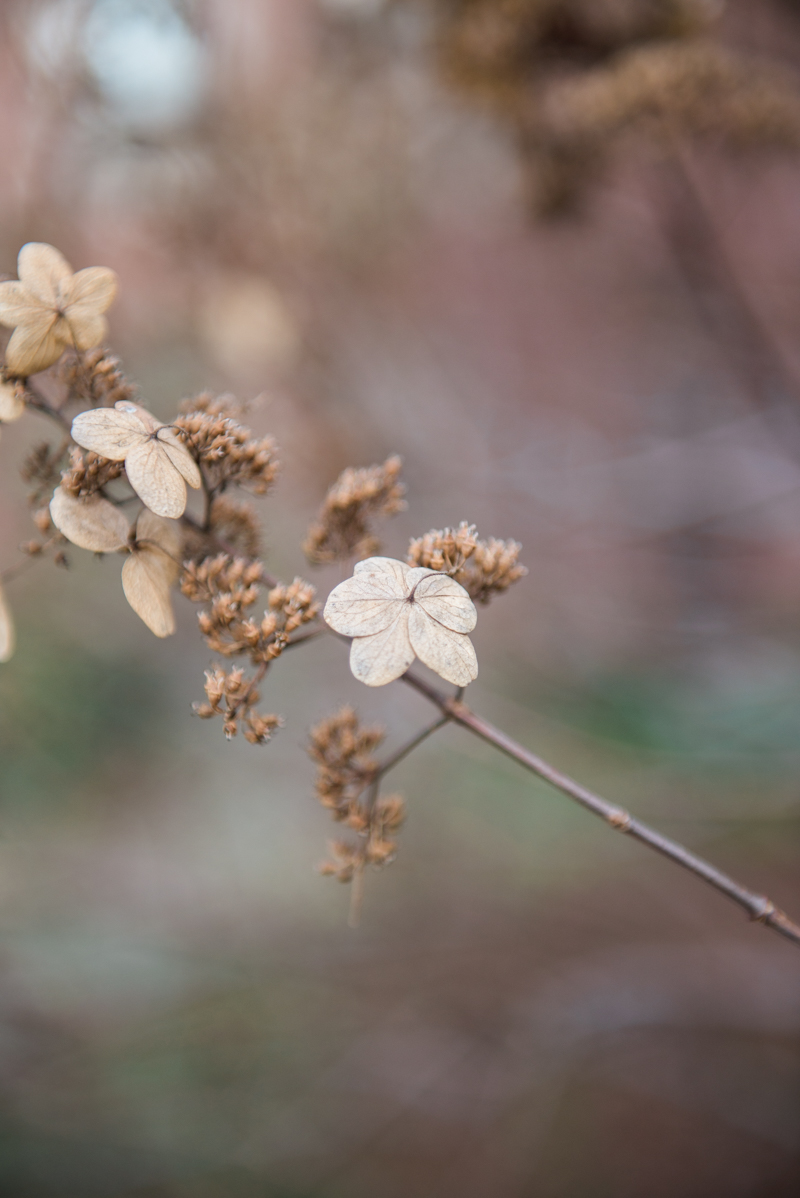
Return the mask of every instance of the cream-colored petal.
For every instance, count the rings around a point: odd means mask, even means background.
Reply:
[[[84,268],[72,275],[61,284],[60,293],[63,307],[70,309],[76,305],[84,306],[97,314],[103,314],[112,303],[117,293],[118,281],[114,271],[103,267]]]
[[[114,409],[137,417],[146,431],[152,433],[163,427],[162,423],[155,418],[148,410],[139,405],[127,400],[124,400],[115,402]]]
[[[374,580],[375,594],[388,598],[402,598],[407,596],[410,589],[407,584],[409,568],[405,563],[394,559],[383,557],[372,557],[357,563],[354,568],[354,576],[369,576]]]
[[[27,377],[45,369],[58,360],[67,344],[60,332],[61,323],[55,314],[42,309],[35,320],[17,326],[12,335],[6,348],[5,361],[9,373],[22,377]]]
[[[175,521],[158,516],[148,508],[144,508],[138,518],[136,526],[136,543],[144,543],[162,549],[171,564],[164,562],[163,567],[171,582],[174,582],[179,574],[183,541],[179,524]]]
[[[40,319],[44,312],[48,313],[52,319],[55,315],[55,311],[52,307],[45,305],[19,282],[13,281],[0,282],[0,324],[13,328],[20,324],[28,323]]]
[[[77,498],[69,495],[59,486],[54,492],[50,505],[50,514],[56,528],[74,544],[82,548],[96,552],[112,552],[123,547],[127,542],[130,529],[128,521],[124,514],[104,497],[95,495],[87,498]]]
[[[391,624],[396,615],[398,607],[406,603],[405,598],[387,597],[376,589],[373,577],[366,574],[357,574],[338,585],[329,595],[323,614],[325,620],[335,631],[347,636],[365,636],[381,631]]]
[[[401,605],[393,622],[385,630],[369,636],[357,637],[351,643],[350,664],[352,672],[357,679],[369,686],[379,686],[387,684],[404,674],[414,659],[414,651],[409,639],[408,627],[409,615],[412,605]]]
[[[477,623],[477,612],[475,606],[466,590],[452,578],[440,573],[434,573],[422,579],[416,586],[414,593],[414,602],[419,605],[432,617],[447,628],[458,633],[470,633]]]
[[[461,688],[478,677],[478,666],[474,649],[468,635],[452,631],[427,615],[420,605],[412,603],[408,624],[410,643],[419,659],[447,681]]]
[[[14,625],[11,611],[6,600],[2,585],[0,585],[0,662],[5,662],[9,660],[14,652],[16,642]]]
[[[71,340],[78,350],[85,351],[94,347],[106,340],[108,331],[108,324],[105,317],[95,312],[86,305],[72,305],[65,313],[65,319],[70,330]]]
[[[25,400],[19,392],[18,386],[14,383],[8,383],[0,381],[0,422],[9,423],[17,420],[23,415],[26,409]]]
[[[159,429],[157,438],[173,464],[188,484],[194,489],[199,489],[202,485],[202,477],[198,466],[183,442],[174,430],[165,427]]]
[[[169,518],[179,518],[186,508],[186,485],[181,475],[172,463],[163,446],[155,439],[148,439],[142,443],[135,445],[125,457],[125,468],[130,484],[142,500],[155,514]]]
[[[171,561],[160,549],[143,546],[130,554],[122,568],[122,584],[126,599],[136,613],[156,636],[162,638],[175,632],[175,623],[170,596],[170,583],[166,565]]]
[[[72,269],[58,250],[48,244],[31,242],[21,246],[18,257],[18,278],[30,292],[46,304],[55,308],[59,306],[61,285],[72,275]]]
[[[144,444],[147,439],[147,433],[140,419],[129,412],[100,408],[86,411],[75,417],[72,424],[72,438],[81,446],[111,460],[119,461],[124,459],[134,446]]]

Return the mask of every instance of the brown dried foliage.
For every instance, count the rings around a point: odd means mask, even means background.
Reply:
[[[411,540],[406,560],[408,564],[447,573],[466,589],[473,601],[487,604],[494,594],[502,592],[527,574],[527,569],[518,562],[521,544],[512,540],[502,541],[495,538],[480,540],[475,526],[462,522],[457,529],[432,530],[420,538]]]
[[[311,564],[326,564],[352,557],[360,559],[375,555],[381,546],[371,529],[371,521],[378,517],[393,515],[405,509],[405,487],[400,481],[402,459],[394,454],[382,464],[360,469],[347,468],[329,490],[317,517],[310,527],[302,549]]]

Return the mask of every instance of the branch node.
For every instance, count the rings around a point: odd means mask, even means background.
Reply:
[[[751,910],[750,919],[755,922],[766,923],[770,917],[783,914],[769,898],[765,896],[759,896],[760,909],[756,910]]]
[[[612,827],[621,832],[629,832],[633,822],[630,814],[622,808],[616,808],[608,812],[605,818]]]

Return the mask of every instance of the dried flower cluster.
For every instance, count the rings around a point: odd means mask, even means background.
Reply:
[[[322,805],[331,812],[332,818],[358,833],[360,842],[333,841],[330,845],[331,860],[321,865],[321,872],[347,883],[367,865],[379,867],[390,862],[396,853],[396,844],[391,838],[405,820],[405,801],[400,795],[378,796],[379,766],[373,755],[385,738],[384,730],[377,727],[363,727],[352,707],[344,707],[311,729],[309,753],[317,765],[316,794]]]
[[[255,706],[261,699],[254,680],[247,677],[241,667],[233,668],[228,672],[216,666],[213,670],[207,670],[205,687],[208,703],[194,705],[195,712],[200,718],[207,719],[219,716],[223,718],[223,729],[227,740],[235,737],[241,727],[245,739],[252,744],[264,744],[270,739],[274,731],[283,724],[281,717],[273,714],[265,715],[256,711]]]
[[[127,380],[122,372],[119,359],[104,349],[99,347],[82,354],[75,354],[64,358],[60,366],[59,377],[75,399],[93,406],[113,407],[118,402],[134,400],[137,389]]]
[[[394,454],[380,466],[359,469],[347,468],[329,490],[316,519],[309,529],[303,548],[309,562],[316,565],[354,558],[361,558],[376,555],[381,545],[372,532],[371,523],[376,517],[393,515],[405,509],[405,487],[400,481],[402,459]]]
[[[315,601],[315,588],[298,577],[290,585],[278,584],[271,587],[267,596],[268,605],[260,621],[249,613],[257,602],[263,573],[261,564],[222,554],[197,563],[187,562],[181,581],[182,592],[192,600],[211,604],[197,615],[201,631],[211,649],[228,657],[247,654],[254,665],[267,665],[282,653],[294,632],[317,618],[319,606]]]
[[[435,18],[437,48],[445,79],[457,90],[487,108],[511,127],[530,179],[535,206],[540,213],[561,212],[579,200],[617,135],[634,126],[663,142],[664,135],[704,136],[734,147],[764,145],[796,149],[800,140],[800,91],[784,71],[715,45],[708,37],[723,6],[716,0],[403,0],[428,6]]]
[[[464,522],[456,529],[432,530],[422,537],[411,541],[406,559],[408,564],[446,573],[461,585],[474,601],[485,604],[496,594],[500,593],[527,574],[527,569],[519,564],[520,544],[512,540],[503,541],[492,538],[486,541],[480,540],[475,526]]]
[[[215,399],[209,395],[203,395],[184,403],[182,412],[174,422],[174,427],[183,435],[187,449],[204,470],[210,492],[215,495],[232,483],[257,495],[265,495],[275,480],[278,470],[277,447],[272,437],[256,438],[234,419],[230,397]]]
[[[38,444],[25,458],[21,472],[30,486],[35,527],[47,540],[21,547],[30,559],[51,548],[56,564],[67,564],[60,546],[67,542],[98,555],[122,555],[121,587],[132,609],[158,638],[175,632],[172,592],[179,579],[183,596],[202,606],[197,623],[208,648],[223,658],[246,657],[244,665],[213,665],[206,671],[205,702],[194,705],[201,719],[220,718],[227,739],[241,733],[251,744],[264,744],[283,723],[278,715],[260,713],[258,688],[271,666],[289,646],[311,641],[324,629],[314,587],[299,577],[287,585],[270,577],[259,559],[260,524],[255,507],[224,493],[234,485],[261,496],[272,486],[278,467],[275,441],[255,436],[237,420],[241,411],[229,397],[202,396],[184,402],[176,420],[164,424],[138,402],[116,359],[94,341],[106,332],[102,312],[116,289],[113,274],[99,267],[73,274],[56,249],[38,244],[23,247],[19,258],[20,282],[0,284],[0,318],[16,327],[0,383],[0,422],[15,422],[30,408],[59,425],[60,442]],[[323,563],[371,554],[327,597],[325,623],[351,640],[350,659],[354,676],[374,687],[398,678],[416,657],[461,688],[477,676],[477,662],[469,634],[478,618],[470,594],[484,601],[522,575],[516,542],[480,541],[472,525],[430,534],[411,544],[409,563],[376,556],[373,521],[405,507],[400,458],[392,456],[381,465],[345,471],[331,488],[303,549],[313,563]],[[394,836],[406,815],[402,797],[378,793],[381,779],[418,741],[380,767],[373,758],[384,732],[362,726],[348,707],[313,729],[310,751],[318,767],[317,796],[334,818],[357,834],[356,843],[335,842],[323,870],[346,882],[361,879],[367,866],[384,866],[396,853]],[[15,640],[10,608],[0,587],[0,661],[12,655]],[[61,397],[53,402],[25,375],[46,366],[54,366],[52,382]],[[201,514],[187,514],[187,485],[202,492]],[[129,518],[127,504],[142,501]]]

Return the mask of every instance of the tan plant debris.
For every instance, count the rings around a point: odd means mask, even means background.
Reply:
[[[274,482],[279,467],[276,443],[272,437],[255,438],[249,429],[236,422],[232,414],[232,401],[227,396],[215,400],[207,394],[184,403],[174,426],[185,435],[186,445],[206,472],[210,490],[215,494],[230,484],[238,485],[258,495],[265,494]]]

